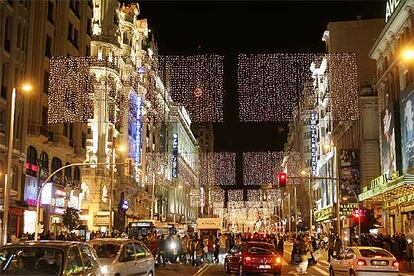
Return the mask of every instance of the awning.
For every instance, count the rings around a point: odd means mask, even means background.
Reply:
[[[384,202],[400,198],[400,197],[414,193],[414,176],[407,176],[405,175],[389,181],[384,185],[380,185],[373,188],[360,194],[359,195],[359,200],[362,201],[366,200],[373,201],[384,201]]]

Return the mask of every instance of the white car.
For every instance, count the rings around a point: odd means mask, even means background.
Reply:
[[[136,240],[117,238],[102,238],[98,239],[93,239],[87,243],[93,246],[98,256],[101,266],[101,272],[105,275],[117,276],[130,275],[138,275],[155,276],[155,265],[154,258],[149,249],[142,243]]]
[[[399,265],[395,257],[391,253],[384,249],[376,247],[358,246],[356,247],[349,247],[339,254],[337,258],[331,260],[329,271],[331,276],[337,276],[341,275],[352,276],[399,276]]]

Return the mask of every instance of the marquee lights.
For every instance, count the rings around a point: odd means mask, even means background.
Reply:
[[[234,201],[232,202],[239,201],[243,201],[243,190],[228,190],[228,201],[230,202]]]
[[[223,56],[215,55],[170,56],[166,56],[159,56],[159,73],[161,77],[165,82],[167,87],[170,91],[171,98],[178,103],[183,104],[189,113],[193,122],[223,122]]]
[[[313,82],[311,69],[312,62],[321,63],[323,57],[327,57],[329,81],[334,116],[332,120],[356,120],[358,105],[358,85],[356,55],[352,53],[319,54],[315,53],[276,53],[272,54],[258,54],[252,55],[240,54],[238,58],[238,78],[239,108],[240,120],[246,122],[271,121],[294,121],[293,111],[302,99],[308,99],[303,94],[304,88]]]

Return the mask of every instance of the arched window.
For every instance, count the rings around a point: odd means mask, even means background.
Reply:
[[[29,146],[27,150],[27,162],[33,165],[37,165],[37,153],[36,149],[32,146]]]
[[[65,185],[68,181],[69,183],[72,179],[72,168],[70,167],[68,167],[64,169],[64,179]],[[65,165],[66,166],[71,164],[67,162]]]
[[[74,174],[73,178],[75,180],[73,181],[80,182],[80,171],[79,167],[76,166],[74,169]]]
[[[51,165],[51,169],[52,173],[56,171],[57,170],[62,167],[62,163],[60,159],[56,157],[53,157]],[[53,177],[53,181],[59,183],[61,183],[62,179],[62,172],[60,171]]]
[[[0,161],[0,187],[3,187],[4,185],[4,179],[5,169],[6,169],[3,161]]]
[[[40,155],[40,169],[41,173],[40,177],[43,178],[47,177],[47,176],[49,173],[49,164],[48,155],[44,152],[43,151]]]

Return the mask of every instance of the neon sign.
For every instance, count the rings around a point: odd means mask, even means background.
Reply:
[[[317,116],[316,112],[311,112],[310,116],[310,120],[311,140],[311,161],[312,175],[316,175],[317,173],[317,126]]]
[[[173,142],[172,147],[173,151],[172,152],[172,177],[175,178],[178,176],[178,135],[177,133],[173,133]]]
[[[386,11],[385,18],[385,22],[387,22],[397,8],[400,3],[400,0],[388,0],[386,4]]]

